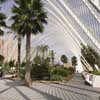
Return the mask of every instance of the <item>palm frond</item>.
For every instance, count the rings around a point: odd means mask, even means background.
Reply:
[[[0,35],[1,37],[4,33],[4,31],[0,29]]]
[[[0,3],[2,3],[6,1],[7,0],[0,0]]]
[[[18,5],[17,7],[16,5],[12,8],[12,12],[16,15],[12,16],[11,20],[12,19],[14,20],[14,24],[16,24],[19,26],[15,27],[17,32],[21,31],[20,33],[22,32],[24,34],[30,33],[37,34],[40,32],[43,32],[44,28],[44,25],[42,24],[47,24],[47,14],[44,9],[43,6],[42,0],[15,0],[15,1]],[[12,23],[13,27],[14,27],[14,26]],[[20,27],[22,28],[19,28]]]
[[[6,19],[6,18],[5,14],[1,13],[0,14],[0,20],[2,20]]]

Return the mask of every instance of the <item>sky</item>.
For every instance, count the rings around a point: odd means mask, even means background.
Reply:
[[[40,34],[36,36],[32,36],[32,47],[36,47],[37,45],[46,44],[52,49],[56,52],[58,58],[63,54],[65,54],[70,58],[74,55],[78,57],[81,55],[80,46],[80,42],[85,43],[90,45],[94,48],[99,52],[100,50],[100,48],[98,49],[100,41],[100,39],[98,38],[100,35],[100,25],[94,16],[91,12],[87,7],[83,1],[84,0],[43,0],[45,8],[47,12],[48,16],[48,25],[45,26],[45,29],[43,34],[42,35]],[[13,0],[8,0],[7,2],[2,5],[2,10],[8,17],[7,22],[8,24],[12,23],[10,19],[8,18],[12,15],[11,13],[11,9],[10,9],[13,5],[15,3],[11,1]],[[25,50],[25,38],[23,41],[23,47],[22,51]],[[87,31],[89,31],[88,33],[87,35]],[[26,53],[22,54],[23,55]]]
[[[58,31],[59,30],[54,30],[54,26],[55,28],[56,29],[57,29],[57,26],[54,25],[55,22],[55,24],[57,23],[53,20],[51,18],[50,22],[52,20],[52,23],[47,22],[50,24],[46,26],[47,28],[46,27],[43,37],[42,35],[43,38],[47,37],[43,42],[43,39],[41,43],[41,40],[40,38],[40,44],[39,42],[36,44],[33,45],[37,46],[35,45],[40,45],[42,43],[45,43],[44,41],[48,41],[47,44],[47,46],[48,44],[50,48],[55,50],[58,54],[59,55],[64,54],[62,53],[66,53],[66,52],[63,47],[67,45],[65,44],[63,44],[65,43],[58,41],[62,39],[63,41],[63,36],[59,37],[61,36],[57,36],[57,34],[55,34],[53,33],[56,32],[57,33]],[[11,11],[11,7],[13,7],[14,2],[11,1],[13,0],[8,0],[6,3],[2,4],[1,8],[2,6],[2,12],[6,14],[8,17],[8,19],[6,21],[8,25],[12,23],[10,19],[11,14],[12,15]],[[47,34],[49,32],[51,37],[50,40],[49,38],[50,42],[46,39],[48,38],[48,34]],[[69,55],[70,57],[70,52],[69,54],[70,50],[67,51],[67,52]],[[50,43],[54,41],[55,43],[54,44]],[[36,38],[38,37],[42,38],[40,36],[36,36]],[[49,31],[52,30],[52,32]],[[56,40],[56,35],[57,37],[57,38]],[[49,21],[49,18],[48,19]],[[60,26],[59,27],[60,29]],[[48,30],[49,29],[51,30]],[[36,42],[36,39],[35,40]]]

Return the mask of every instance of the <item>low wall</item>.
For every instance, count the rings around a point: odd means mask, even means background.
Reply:
[[[100,88],[100,75],[96,75],[88,73],[89,72],[82,72],[82,74],[86,82],[90,84],[92,86],[98,88]]]
[[[100,88],[100,75],[93,75],[93,81],[92,86],[95,87]]]

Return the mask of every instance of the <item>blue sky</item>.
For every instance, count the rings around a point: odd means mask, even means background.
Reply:
[[[8,17],[11,13],[11,7],[13,6],[14,2],[11,0],[7,0],[6,2],[1,5],[3,13],[4,12]]]
[[[42,35],[43,39],[41,39],[41,36],[36,36],[35,43],[33,39],[33,46],[36,45],[34,46],[41,44],[41,43],[45,43],[48,44],[51,49],[56,50],[54,51],[58,54],[56,55],[67,54],[69,55],[67,56],[71,56],[72,54],[72,50],[71,52],[70,48],[74,50],[74,51],[76,50],[69,36],[63,35],[60,33],[64,33],[62,34],[67,33],[63,30],[62,26],[57,25],[57,24],[61,24],[55,19],[53,18],[55,17],[50,16],[52,15],[48,13],[48,18],[49,16],[48,20],[48,24],[45,28],[44,34]],[[11,23],[11,19],[10,21],[9,18],[12,14],[11,13],[11,7],[13,6],[14,2],[12,0],[8,0],[6,3],[2,4],[2,10],[8,17],[7,23],[9,24]],[[69,39],[65,39],[67,38],[69,37]],[[68,47],[69,42],[70,44]],[[39,39],[36,38],[39,37]],[[49,36],[48,34],[49,32]]]
[[[50,48],[54,49],[57,54],[60,55],[64,53],[65,54],[69,56],[73,55],[71,54],[78,55],[80,54],[80,50],[79,46],[76,42],[75,40],[77,40],[79,43],[81,39],[85,42],[92,43],[87,34],[82,27],[79,27],[79,25],[75,19],[71,14],[66,7],[68,7],[73,11],[76,16],[78,16],[79,21],[82,23],[84,22],[84,25],[87,25],[88,23],[88,27],[91,28],[92,26],[97,30],[98,30],[97,27],[94,26],[98,25],[99,26],[100,24],[97,24],[97,21],[96,20],[90,11],[83,2],[82,0],[44,0],[45,4],[45,7],[48,13],[48,25],[45,26],[44,34],[41,36],[36,36],[32,43],[33,47],[35,44],[35,46],[39,44],[44,43],[48,44],[50,47]],[[12,15],[11,13],[11,9],[10,9],[13,5],[15,3],[11,1],[13,0],[8,0],[7,2],[2,5],[2,10],[6,15],[10,17]],[[85,19],[86,18],[90,15],[91,19],[89,20]],[[7,23],[11,23],[11,21],[9,20],[7,20]],[[81,7],[81,11],[80,9],[78,10],[79,7]],[[93,24],[93,25],[91,24],[92,22]],[[65,4],[66,6],[63,5]],[[87,37],[89,38],[84,38]],[[96,23],[94,23],[95,21]],[[76,34],[77,32],[77,36]],[[80,5],[81,4],[83,5]],[[76,5],[78,6],[75,6]],[[83,16],[80,16],[81,15]],[[97,33],[96,34],[97,36]]]

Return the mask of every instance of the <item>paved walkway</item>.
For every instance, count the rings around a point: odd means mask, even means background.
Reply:
[[[44,83],[33,83],[33,87],[32,88],[28,88],[22,85],[21,84],[19,81],[13,81],[5,79],[4,80],[0,80],[0,100],[100,100],[99,98],[100,94],[98,91],[97,93],[90,90],[90,91],[82,89],[75,87],[74,87],[71,85],[78,84],[80,83],[76,83],[79,81],[76,81],[76,82],[72,80],[68,83],[71,83],[66,85],[62,84],[58,84]]]

